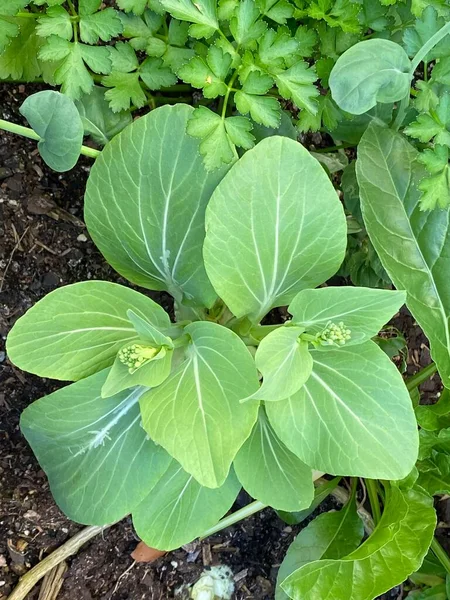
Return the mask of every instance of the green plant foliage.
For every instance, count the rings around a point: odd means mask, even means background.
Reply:
[[[217,187],[211,199],[206,216],[207,231],[204,249],[206,270],[214,287],[236,317],[248,316],[257,323],[271,308],[288,303],[299,289],[319,285],[336,271],[343,259],[345,248],[345,222],[344,213],[328,177],[315,159],[299,143],[278,136],[262,140],[254,150],[247,152]],[[251,191],[258,180],[259,193],[255,195]],[[274,164],[283,165],[283,170],[274,168]],[[311,221],[311,227],[305,227],[305,222]]]
[[[436,519],[430,498],[417,488],[403,493],[399,488],[392,486],[389,490],[386,504],[382,519],[374,532],[362,546],[350,554],[340,559],[330,558],[315,560],[302,566],[283,581],[281,586],[293,600],[299,600],[307,593],[312,600],[321,600],[327,595],[332,600],[370,600],[404,580],[405,576],[420,566],[425,554],[423,550],[430,542],[433,535]],[[390,559],[394,553],[396,557],[395,563]],[[402,548],[401,554],[397,549]]]
[[[331,73],[330,80],[330,86],[333,98],[340,108],[352,114],[360,115],[375,107],[377,103],[391,103],[402,99],[408,94],[411,78],[411,64],[405,51],[397,44],[388,40],[375,39],[361,42],[347,50],[338,60]]]
[[[447,256],[445,249],[448,236],[448,213],[439,211],[433,212],[431,218],[420,210],[419,193],[414,182],[420,181],[421,171],[416,161],[417,151],[399,134],[372,124],[365,133],[359,147],[357,173],[361,194],[362,209],[366,228],[383,265],[397,288],[406,290],[408,306],[430,340],[432,354],[445,384],[450,379],[450,347],[446,272]],[[382,180],[383,188],[378,185]]]
[[[38,147],[43,160],[54,170],[60,172],[68,171],[74,167],[80,155],[83,138],[83,124],[76,108],[71,99],[57,92],[49,91],[42,91],[27,98],[20,108],[20,112],[25,116],[33,129],[41,138]]]
[[[286,600],[290,597],[281,589],[281,583],[300,568],[315,561],[330,559],[338,560],[357,549],[363,537],[364,531],[363,524],[356,511],[354,497],[347,502],[344,508],[337,512],[328,512],[320,515],[301,531],[289,548],[278,573],[275,600]]]

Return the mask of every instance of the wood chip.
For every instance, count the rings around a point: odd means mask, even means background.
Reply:
[[[56,600],[64,580],[64,575],[67,570],[67,565],[65,561],[63,561],[50,570],[45,576],[42,583],[39,595],[38,600]]]

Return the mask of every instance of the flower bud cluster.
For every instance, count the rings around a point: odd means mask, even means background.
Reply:
[[[337,345],[342,346],[351,339],[351,330],[345,327],[343,322],[336,324],[330,321],[329,321],[324,329],[318,336],[318,341],[323,345]]]
[[[133,373],[147,362],[153,359],[161,349],[137,344],[133,344],[121,349],[118,354],[119,360],[129,368],[129,372]]]

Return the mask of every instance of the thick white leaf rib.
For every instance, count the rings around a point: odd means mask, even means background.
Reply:
[[[421,212],[419,208],[419,192],[416,185],[422,175],[420,168],[415,160],[417,152],[401,135],[389,130],[385,130],[372,124],[368,129],[361,142],[357,167],[357,176],[361,191],[361,206],[367,230],[382,263],[397,288],[407,291],[406,303],[430,341],[432,355],[444,381],[450,380],[450,296],[448,292],[448,273],[450,269],[450,257],[444,250],[450,243],[450,219],[448,211]]]
[[[184,297],[206,306],[212,305],[216,296],[206,275],[202,259],[202,247],[204,236],[204,212],[212,191],[223,176],[225,169],[207,173],[198,150],[198,140],[186,134],[186,125],[193,109],[186,105],[162,107],[135,122],[114,138],[106,147],[92,169],[87,186],[85,202],[85,217],[88,228],[96,244],[115,269],[132,281],[150,289],[168,290],[179,300]]]
[[[101,387],[106,379],[108,369],[94,375],[51,394],[34,403],[24,411],[21,421],[21,428],[49,479],[52,492],[58,505],[72,519],[81,523],[98,525],[110,523],[129,513],[146,495],[164,473],[171,461],[170,457],[163,449],[152,442],[142,428],[138,402],[146,388],[139,387],[106,399],[101,399]]]
[[[191,474],[203,485],[213,488],[221,486],[227,477],[231,464],[238,450],[250,433],[257,416],[258,402],[253,401],[242,404],[238,401],[257,390],[258,384],[257,372],[252,358],[242,341],[230,330],[217,324],[205,322],[194,322],[184,329],[193,338],[187,350],[185,362],[176,370],[161,385],[145,394],[140,401],[144,427],[151,437],[160,444]]]
[[[204,256],[207,272],[216,290],[237,317],[248,315],[255,321],[259,321],[271,308],[289,302],[300,289],[321,283],[336,271],[343,257],[345,242],[345,217],[333,187],[319,163],[299,144],[291,139],[275,136],[262,141],[238,161],[216,189],[207,208]]]
[[[266,404],[266,410],[271,424],[282,442],[304,462],[315,469],[337,475],[349,474],[371,478],[390,479],[400,479],[408,474],[414,465],[418,451],[418,439],[417,428],[410,399],[401,377],[387,356],[371,341],[357,346],[312,352],[314,360],[313,370],[309,379],[298,392],[285,400]]]

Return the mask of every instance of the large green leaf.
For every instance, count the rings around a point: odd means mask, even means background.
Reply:
[[[411,64],[407,54],[400,45],[389,40],[379,39],[373,39],[360,42],[351,47],[339,57],[330,75],[329,83],[333,98],[340,108],[352,114],[359,115],[365,113],[376,106],[377,102],[384,103],[390,103],[398,101],[408,95],[412,77],[410,73]]]
[[[209,204],[206,215],[206,234],[204,253],[206,269],[215,289],[236,316],[248,315],[257,322],[273,307],[289,303],[300,289],[319,285],[337,270],[343,259],[346,245],[346,224],[343,208],[329,179],[320,165],[299,142],[283,137],[273,136],[261,141],[254,149],[247,152],[232,168],[216,189]]]
[[[310,562],[326,559],[340,559],[357,548],[362,540],[364,532],[364,526],[356,511],[353,498],[344,508],[337,512],[327,512],[316,517],[306,528],[302,530],[290,546],[278,572],[275,600],[287,600],[288,596],[282,589],[280,584],[291,574]]]
[[[436,524],[436,517],[431,498],[422,492],[414,489],[404,492],[393,486],[387,493],[387,500],[382,518],[377,528],[364,544],[351,554],[340,560],[327,559],[315,561],[303,566],[292,574],[282,583],[282,587],[292,600],[324,600],[370,600],[402,582],[420,566],[431,542]]]
[[[300,340],[300,336],[305,329],[289,325],[277,329],[265,337],[258,346],[255,357],[255,363],[263,378],[262,386],[250,397],[256,399],[261,399],[267,401],[278,401],[294,394],[303,384],[309,378],[312,368],[313,361],[308,349],[308,342]]]
[[[193,322],[184,329],[191,339],[186,351],[186,359],[160,386],[147,392],[140,401],[144,427],[155,441],[160,444],[191,474],[204,486],[216,488],[222,485],[227,476],[234,457],[250,433],[257,418],[258,401],[240,403],[239,400],[252,394],[258,387],[257,371],[252,357],[244,344],[232,330],[210,322]]]
[[[308,333],[316,334],[323,330],[327,323],[331,321],[335,323],[342,322],[351,330],[351,339],[345,345],[359,344],[378,334],[381,329],[399,309],[405,301],[406,296],[404,292],[358,287],[336,287],[332,286],[313,290],[302,290],[294,299],[289,306],[289,311],[293,316],[294,323],[305,328]]]
[[[418,155],[415,149],[399,134],[372,124],[363,136],[358,150],[357,173],[361,197],[361,206],[366,227],[371,240],[382,263],[396,287],[407,291],[406,304],[431,342],[431,352],[445,385],[450,382],[450,288],[448,284],[448,274],[450,270],[450,254],[448,250],[450,239],[449,211],[437,210],[429,212],[420,212],[417,184],[423,173],[415,160]]]
[[[370,341],[360,345],[322,351],[312,350],[314,363],[311,376],[299,391],[289,398],[275,403],[266,403],[268,418],[282,442],[304,462],[315,469],[337,475],[347,475],[386,479],[400,479],[406,476],[414,466],[418,453],[418,439],[417,428],[410,398],[400,374],[384,352],[374,343]]]
[[[207,278],[202,259],[201,250],[204,237],[204,210],[212,192],[224,174],[224,169],[210,173],[205,170],[198,149],[198,141],[186,134],[186,124],[194,109],[186,105],[161,107],[136,121],[113,139],[95,162],[88,181],[85,200],[85,217],[88,228],[96,244],[112,266],[131,281],[150,289],[167,290],[179,300],[183,299],[209,306],[214,302],[216,295]]]
[[[314,497],[314,488],[311,468],[306,465],[285,446],[279,439],[268,421],[263,408],[261,407],[258,420],[251,434],[235,457],[234,466],[238,477],[245,490],[254,498],[277,509],[288,511],[297,511],[309,507]]]
[[[170,326],[170,319],[163,309],[149,298],[126,287],[103,281],[82,282],[57,289],[43,298],[16,322],[7,339],[7,350],[10,360],[20,368],[43,377],[67,380],[77,380],[83,378],[112,364],[117,352],[125,343],[137,339],[138,335],[127,316],[127,312],[130,308],[157,327],[164,328]]]
[[[429,457],[417,463],[417,468],[419,472],[417,483],[431,495],[442,494],[450,494],[450,456],[446,453],[433,450]]]
[[[230,509],[241,487],[233,471],[228,476],[225,482],[221,487],[214,489],[201,486],[192,476],[186,473],[176,461],[172,461],[171,465],[148,495],[133,511],[133,523],[139,536],[151,547],[166,550],[172,550],[192,541],[214,525]]]
[[[56,91],[46,90],[29,96],[20,107],[20,111],[26,118],[33,129],[41,138],[38,144],[39,151],[46,164],[56,171],[61,172],[67,171],[73,168],[77,162],[80,155],[83,138],[83,125],[75,104],[70,98]]]
[[[136,388],[104,400],[100,392],[109,370],[104,370],[85,379],[55,392],[35,402],[24,411],[21,418],[21,428],[49,479],[52,493],[60,507],[68,517],[80,523],[101,525],[111,523],[123,517],[143,500],[168,467],[171,458],[162,448],[151,441],[142,427],[138,401],[145,388]]]

